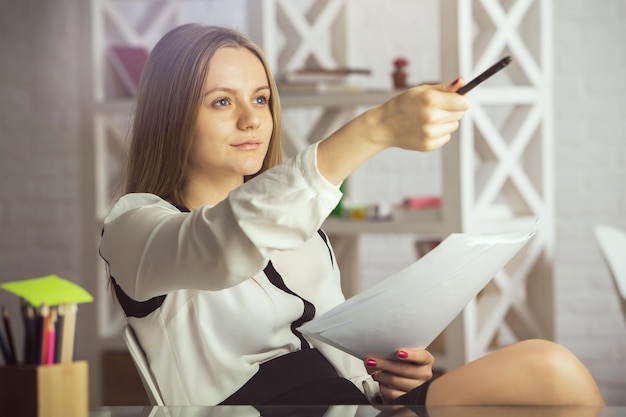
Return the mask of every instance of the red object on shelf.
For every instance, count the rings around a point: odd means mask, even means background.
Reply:
[[[140,46],[120,45],[115,45],[110,47],[109,55],[109,59],[115,70],[115,72],[119,77],[131,96],[136,96],[143,68],[148,58],[148,52],[146,48]]]
[[[442,199],[440,196],[420,196],[416,197],[409,197],[403,200],[403,207],[409,209],[433,208],[437,208],[441,207]]]

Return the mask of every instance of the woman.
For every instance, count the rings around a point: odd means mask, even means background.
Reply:
[[[389,146],[427,152],[445,145],[469,106],[466,98],[453,92],[464,84],[460,78],[450,85],[417,86],[355,118],[326,139],[303,150],[294,158],[281,163],[280,108],[276,86],[262,52],[242,35],[228,29],[189,24],[170,31],[158,42],[145,65],[135,114],[125,195],[115,204],[105,221],[100,251],[107,263],[115,293],[147,356],[166,405],[263,404],[511,404],[604,404],[592,377],[572,354],[550,342],[528,341],[504,349],[451,372],[431,382],[433,358],[426,350],[398,350],[396,361],[368,357],[365,363],[322,343],[307,339],[297,330],[300,325],[343,301],[334,253],[326,235],[318,228],[340,199],[339,184],[361,164]]]

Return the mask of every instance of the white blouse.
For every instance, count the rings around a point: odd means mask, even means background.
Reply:
[[[304,305],[301,297],[312,303],[318,316],[344,300],[340,285],[340,274],[331,248],[317,231],[341,197],[341,192],[318,173],[316,161],[317,145],[311,145],[295,157],[247,182],[231,192],[226,200],[214,206],[202,206],[189,213],[181,213],[175,206],[152,194],[128,194],[118,200],[105,219],[100,251],[109,268],[109,273],[128,296],[137,301],[145,301],[166,294],[163,304],[145,317],[128,317],[143,348],[165,403],[169,405],[215,405],[227,398],[248,381],[257,371],[260,364],[301,348],[303,343],[290,326],[303,315]],[[371,399],[378,394],[378,385],[367,373],[362,361],[318,341],[309,340],[333,365],[341,376],[349,379]],[[298,296],[286,292],[270,282],[264,271],[269,260],[288,288]]]

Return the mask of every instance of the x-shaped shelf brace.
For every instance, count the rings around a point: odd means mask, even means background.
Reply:
[[[148,52],[163,34],[177,25],[183,23],[183,15],[187,2],[178,0],[131,2],[108,0],[92,0],[92,10],[94,28],[92,32],[94,37],[93,43],[94,97],[96,101],[104,101],[106,97],[105,86],[107,78],[106,73],[106,62],[110,47],[115,44],[121,45],[145,47]]]
[[[282,49],[269,48],[268,59],[275,66],[274,71],[279,79],[284,72],[300,69],[310,65],[331,69],[344,65],[346,44],[345,21],[346,0],[318,0],[312,3],[309,9],[305,10],[296,2],[288,0],[264,0],[261,6],[263,10],[261,14],[268,20],[263,22],[264,28],[281,32],[285,39]],[[321,114],[307,132],[298,131],[295,120],[299,113],[298,109],[283,108],[283,130],[285,151],[286,155],[293,155],[308,145],[325,137],[342,123],[354,116],[354,110],[344,106],[322,107]],[[277,32],[268,38],[278,39]]]
[[[546,140],[544,126],[546,114],[542,92],[546,78],[537,58],[530,51],[522,38],[522,24],[542,22],[543,0],[518,0],[508,3],[506,11],[501,1],[493,0],[467,1],[459,0],[457,4],[462,21],[460,27],[471,28],[475,37],[459,37],[460,66],[463,72],[478,73],[504,55],[512,55],[515,63],[503,74],[498,75],[501,79],[508,76],[513,85],[493,87],[486,85],[472,93],[473,106],[463,122],[473,127],[463,129],[475,153],[462,155],[474,176],[472,204],[467,209],[474,221],[478,221],[482,213],[489,213],[492,207],[504,204],[513,216],[549,217],[543,186],[545,165],[544,144]],[[510,268],[499,271],[486,289],[469,305],[464,314],[466,321],[465,327],[472,334],[466,359],[472,359],[488,351],[493,339],[504,329],[518,338],[539,337],[550,338],[550,334],[530,304],[527,289],[534,270],[541,267],[548,237],[539,230],[533,239],[516,258]],[[467,51],[473,51],[479,58],[472,61]],[[507,108],[511,111],[503,115]]]
[[[498,272],[488,287],[476,300],[476,311],[478,316],[476,332],[476,348],[481,351],[487,351],[491,342],[503,325],[507,325],[512,333],[519,339],[534,337],[549,338],[549,334],[535,313],[527,303],[526,288],[526,280],[531,271],[541,259],[544,246],[541,235],[537,235],[527,246],[521,256],[517,258],[518,263],[513,271],[502,270]]]
[[[281,50],[276,52],[273,48],[268,50],[277,56],[267,56],[276,66],[273,71],[280,76],[283,72],[299,69],[311,62],[323,68],[334,68],[342,64],[345,54],[345,18],[343,14],[346,6],[346,0],[318,0],[313,3],[308,11],[304,15],[297,2],[287,0],[263,0],[262,7],[273,11],[273,15],[266,18],[277,20],[263,23],[264,27],[274,31],[280,29],[285,37],[285,44]],[[275,40],[279,37],[275,35],[269,39]],[[337,31],[344,32],[333,36]]]
[[[532,141],[543,141],[541,126],[545,112],[539,94],[530,94],[529,88],[534,89],[541,88],[545,78],[535,59],[525,45],[520,35],[520,28],[525,18],[532,18],[529,14],[537,11],[531,7],[541,2],[537,0],[515,0],[506,11],[500,1],[492,0],[482,0],[478,2],[459,1],[459,8],[464,8],[465,15],[471,17],[478,32],[482,29],[493,25],[494,33],[490,33],[489,41],[474,65],[473,72],[479,72],[500,57],[503,50],[508,49],[515,58],[515,64],[511,69],[517,79],[524,78],[529,86],[519,87],[513,86],[489,96],[488,85],[476,91],[473,96],[474,105],[464,122],[473,124],[482,137],[483,141],[474,140],[474,146],[478,156],[489,155],[484,167],[478,166],[475,172],[484,174],[490,167],[492,170],[482,184],[476,183],[477,188],[473,210],[474,215],[485,210],[499,198],[501,192],[517,207],[510,207],[513,213],[533,214],[539,217],[545,213],[545,205],[536,185],[528,176],[537,181],[541,181],[531,169],[521,165],[522,157]],[[513,113],[503,128],[496,127],[486,109],[488,104],[523,106],[531,109],[524,112],[519,107],[513,109]],[[542,161],[525,161],[529,166],[541,170]],[[472,49],[471,42],[477,42],[476,38],[467,40],[471,45],[462,45],[460,50]],[[505,135],[513,138],[508,145],[505,139]],[[517,193],[512,192],[511,185],[517,189]],[[493,161],[498,161],[494,169]],[[471,10],[472,5],[478,10]],[[481,96],[481,91],[487,93]]]

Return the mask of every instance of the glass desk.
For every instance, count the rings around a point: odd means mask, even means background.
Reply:
[[[89,417],[499,417],[503,416],[512,417],[626,417],[626,406],[618,407],[564,407],[556,406],[550,407],[528,406],[453,406],[423,407],[402,407],[398,408],[382,407],[380,410],[371,406],[353,406],[307,407],[299,406],[267,407],[235,406],[195,407],[150,407],[101,407],[93,409],[89,412]]]

